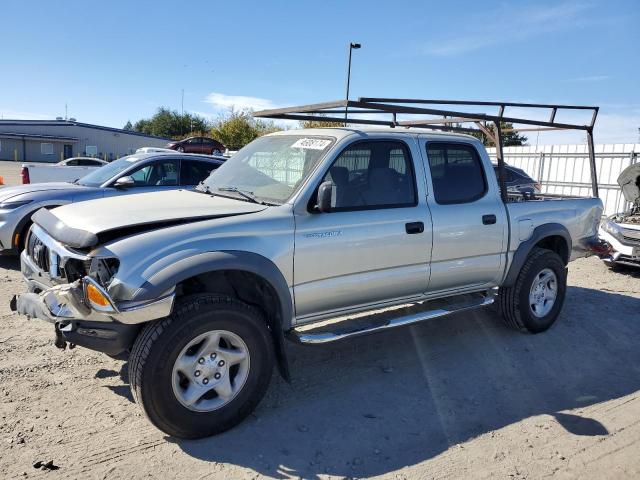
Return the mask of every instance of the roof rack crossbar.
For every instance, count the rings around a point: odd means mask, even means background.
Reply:
[[[545,108],[568,109],[591,110],[600,108],[595,106],[571,105],[547,104],[508,102],[474,101],[457,100],[413,99],[389,98],[363,97],[359,97],[359,100],[363,102],[384,103],[394,103],[448,105],[461,105],[494,106],[517,107]]]
[[[276,109],[265,110],[254,112],[254,116],[283,119],[306,120],[300,117],[301,114],[316,114],[323,115],[327,113],[342,113],[343,109],[335,109],[342,106],[346,109],[356,108],[355,113],[352,109],[351,113],[365,114],[420,114],[453,117],[461,117],[461,122],[472,121],[509,122],[509,123],[582,130],[592,129],[598,112],[598,107],[538,105],[539,108],[554,108],[559,109],[568,108],[591,109],[593,113],[590,124],[584,125],[556,122],[553,114],[554,121],[547,121],[527,118],[504,116],[505,106],[520,105],[536,106],[536,104],[521,104],[490,102],[483,103],[499,106],[500,110],[498,115],[483,113],[466,112],[402,105],[364,101],[340,100],[342,101],[329,102]],[[371,122],[358,118],[348,118],[348,123],[372,124]],[[459,101],[455,104],[476,105],[472,102],[465,102]],[[383,122],[375,124],[387,125],[393,122]],[[416,100],[412,103],[423,103],[425,102]],[[398,99],[406,103],[407,99]]]

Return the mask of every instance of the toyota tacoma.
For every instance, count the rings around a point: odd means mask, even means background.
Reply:
[[[236,425],[252,411],[266,392],[274,366],[288,379],[287,341],[317,345],[497,303],[508,327],[539,334],[555,323],[565,299],[568,262],[594,252],[603,208],[601,199],[503,193],[484,145],[473,136],[416,129],[350,127],[283,131],[258,138],[238,152],[195,189],[106,198],[35,212],[20,264],[29,290],[11,300],[14,311],[52,323],[58,347],[73,344],[114,355],[129,352],[129,380],[135,400],[152,423],[170,435],[189,439],[212,435]]]

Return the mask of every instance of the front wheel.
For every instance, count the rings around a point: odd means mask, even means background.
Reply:
[[[513,286],[501,288],[499,294],[499,303],[503,318],[508,326],[532,333],[539,333],[548,329],[556,320],[562,307],[566,292],[566,283],[567,277],[565,265],[557,253],[546,249],[534,248],[525,262]]]
[[[248,305],[235,299],[207,294],[181,298],[170,317],[148,324],[137,338],[131,353],[131,385],[134,398],[152,423],[167,434],[181,438],[201,438],[222,432],[236,425],[252,412],[266,392],[273,371],[274,357],[272,340],[265,322],[260,312]]]

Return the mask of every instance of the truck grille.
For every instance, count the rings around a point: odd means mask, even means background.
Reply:
[[[27,245],[27,254],[32,260],[37,267],[43,271],[48,273],[52,276],[58,276],[57,267],[57,261],[55,267],[55,272],[51,272],[51,253],[49,249],[35,234],[31,233]]]

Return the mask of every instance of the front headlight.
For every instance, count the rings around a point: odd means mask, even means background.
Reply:
[[[1,202],[0,205],[0,209],[3,210],[12,210],[25,205],[29,204],[33,202],[33,200],[24,200],[22,201],[9,201]]]
[[[601,228],[613,236],[617,238],[622,237],[623,235],[622,231],[619,226],[607,218],[606,218],[601,221]]]
[[[106,288],[118,271],[120,264],[119,259],[115,258],[93,258],[89,270],[89,275],[99,282],[98,283]]]

